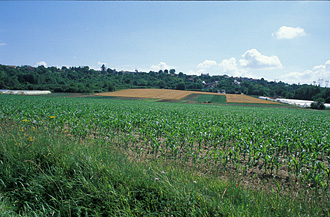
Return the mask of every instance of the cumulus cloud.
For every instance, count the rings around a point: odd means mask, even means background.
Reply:
[[[213,60],[207,60],[203,61],[204,62],[198,64],[197,67],[200,68],[210,68],[212,66],[216,66],[217,64],[217,62]]]
[[[169,70],[171,68],[175,68],[170,66],[168,66],[165,62],[161,62],[157,65],[152,65],[150,68],[151,71],[156,71],[168,69]]]
[[[307,70],[303,72],[291,72],[286,74],[280,77],[284,80],[289,83],[305,83],[309,80],[308,84],[309,83],[313,83],[312,82],[311,76],[312,78],[314,73],[312,70]]]
[[[41,62],[37,62],[36,65],[37,66],[39,66],[44,65],[42,66],[47,67],[47,63],[44,61],[39,61]]]
[[[223,73],[231,76],[238,77],[261,78],[265,76],[264,72],[261,74],[255,69],[273,69],[282,68],[282,65],[279,60],[277,56],[265,56],[263,55],[255,49],[252,49],[247,51],[242,55],[243,59],[238,60],[234,57],[227,59],[222,60],[218,65],[220,69],[220,73]]]
[[[97,64],[101,66],[104,65],[108,64],[107,63],[98,61]]]
[[[319,82],[319,80],[325,82],[330,80],[330,60],[326,61],[325,64],[312,67],[312,70],[307,70],[303,72],[291,72],[281,76],[281,80],[282,80],[289,83],[299,83],[312,84],[313,82],[314,81]],[[323,86],[326,84],[324,83],[320,85]]]
[[[189,74],[199,74],[204,73],[202,74],[208,73],[211,75],[228,74],[226,75],[237,77],[241,77],[260,78],[265,76],[264,71],[255,69],[277,69],[282,68],[282,64],[277,56],[267,56],[263,55],[255,49],[250,49],[252,50],[248,50],[243,54],[241,59],[237,59],[233,57],[227,59],[223,59],[222,61],[218,63],[213,60],[205,60],[197,65],[196,70],[190,71]]]
[[[240,67],[237,63],[237,60],[233,57],[229,58],[231,59],[224,59],[220,64],[219,62],[220,72],[226,74],[230,76],[239,77],[244,77],[257,78],[260,76],[257,76],[249,72],[245,69]]]
[[[8,44],[1,42],[0,41],[0,46],[6,46]]]
[[[278,31],[274,34],[273,32],[273,36],[276,36],[278,40],[279,39],[291,39],[302,36],[305,36],[306,34],[303,28],[297,27],[291,27],[283,26],[278,29]]]
[[[324,65],[314,66],[313,69],[315,71],[330,71],[330,60],[328,60]]]
[[[233,57],[229,59],[225,59],[220,63],[219,64],[219,65],[222,71],[226,73],[231,73],[236,72],[238,71],[237,62],[235,58]]]
[[[239,62],[241,67],[255,69],[267,69],[282,68],[282,65],[278,57],[276,56],[267,56],[263,55],[255,49],[252,49],[247,51],[242,55],[243,59],[240,59]]]

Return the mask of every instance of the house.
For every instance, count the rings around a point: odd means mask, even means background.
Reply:
[[[188,77],[187,80],[194,82],[194,79],[192,77]]]
[[[240,85],[240,81],[239,83],[235,78],[234,83],[236,85]]]

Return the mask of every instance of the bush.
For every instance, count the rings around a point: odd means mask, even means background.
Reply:
[[[325,100],[326,103],[330,103],[330,96],[328,96]]]
[[[311,108],[314,109],[323,110],[325,109],[324,100],[323,98],[318,98],[317,100],[312,103],[311,104]]]

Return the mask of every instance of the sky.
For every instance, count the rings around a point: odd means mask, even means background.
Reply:
[[[275,1],[267,2],[263,1],[205,2],[198,1],[172,2],[158,2],[82,1],[0,1],[0,64],[6,65],[55,66],[87,66],[98,70],[104,63],[107,68],[128,71],[157,71],[167,69],[174,69],[178,72],[197,75],[208,73],[212,75],[226,75],[238,77],[263,78],[269,81],[281,81],[289,83],[311,84],[315,81],[323,86],[330,80],[330,2],[296,1],[291,2]]]

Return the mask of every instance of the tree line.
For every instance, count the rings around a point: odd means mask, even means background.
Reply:
[[[113,91],[122,89],[141,88],[155,88],[166,89],[189,90],[241,94],[260,96],[290,98],[296,99],[311,100],[323,99],[325,102],[330,103],[330,88],[326,88],[313,85],[305,85],[289,84],[282,82],[269,81],[262,79],[257,79],[237,77],[232,77],[225,75],[218,75],[214,76],[204,75],[187,75],[181,72],[176,73],[175,69],[144,72],[133,71],[135,72],[119,71],[113,69],[107,68],[103,65],[100,70],[96,70],[92,69],[87,66],[71,67],[48,67],[40,66],[36,67],[26,66],[9,66],[0,64],[0,89],[33,90],[49,90],[53,92],[88,93],[92,93]]]

